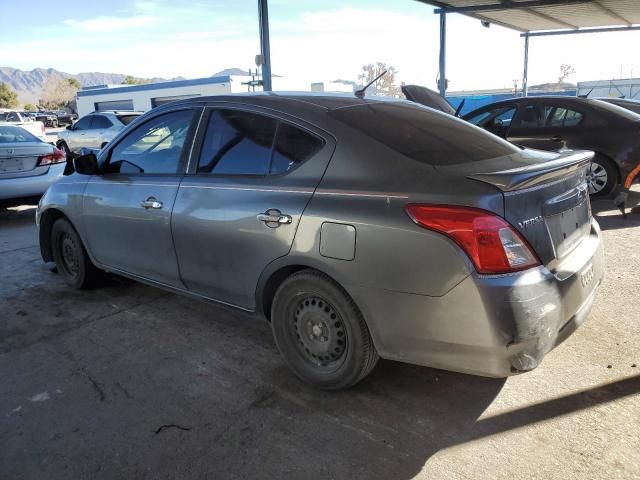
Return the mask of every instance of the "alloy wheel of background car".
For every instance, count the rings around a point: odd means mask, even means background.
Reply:
[[[617,181],[617,175],[615,169],[608,160],[605,159],[598,155],[596,155],[592,161],[589,169],[587,173],[587,182],[589,194],[592,196],[604,196],[611,192]]]
[[[287,364],[300,379],[319,388],[331,390],[347,388],[359,382],[371,371],[377,362],[378,356],[366,324],[359,310],[353,301],[343,289],[326,275],[313,270],[303,270],[288,277],[280,286],[275,295],[271,311],[271,323],[275,341]]]

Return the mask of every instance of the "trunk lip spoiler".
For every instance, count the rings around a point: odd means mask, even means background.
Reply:
[[[531,165],[493,172],[468,175],[467,178],[492,185],[505,192],[529,188],[555,181],[567,174],[578,170],[590,162],[594,156],[594,152],[590,151],[573,151],[560,153],[558,158],[549,161]]]

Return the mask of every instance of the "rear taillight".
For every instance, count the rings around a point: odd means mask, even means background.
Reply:
[[[470,258],[478,272],[484,274],[500,274],[520,271],[541,264],[528,244],[512,226],[502,218],[490,212],[480,209],[468,207],[445,205],[409,204],[404,207],[406,212],[415,223],[423,227],[446,235],[458,244]]]
[[[61,150],[54,147],[53,153],[46,155],[38,157],[37,165],[40,166],[46,165],[57,164],[62,163],[66,161],[66,157],[65,153]]]

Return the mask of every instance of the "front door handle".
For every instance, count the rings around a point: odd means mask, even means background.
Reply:
[[[292,218],[290,215],[282,214],[279,210],[275,209],[269,209],[264,213],[258,214],[257,217],[258,220],[265,223],[268,227],[272,228],[276,228],[282,224],[292,224]]]
[[[150,197],[145,201],[141,202],[141,206],[146,209],[160,209],[163,207],[163,203],[159,201],[155,198],[154,197]]]
[[[560,142],[562,141],[562,137],[558,135],[551,137],[551,139],[552,141],[556,142]]]

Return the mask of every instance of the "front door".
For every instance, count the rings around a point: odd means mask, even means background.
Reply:
[[[230,108],[210,109],[198,135],[198,156],[193,158],[190,174],[185,176],[178,191],[173,218],[173,233],[182,277],[189,291],[220,301],[252,310],[255,306],[255,292],[259,277],[269,263],[289,252],[302,214],[324,172],[333,152],[334,144],[329,136],[310,126],[280,120],[257,109],[252,111]]]
[[[143,123],[123,137],[108,151],[102,175],[91,177],[85,192],[83,205],[85,232],[90,252],[99,263],[117,270],[172,286],[182,287],[178,270],[171,230],[171,213],[190,150],[194,128],[195,108],[183,108],[159,114]]]

